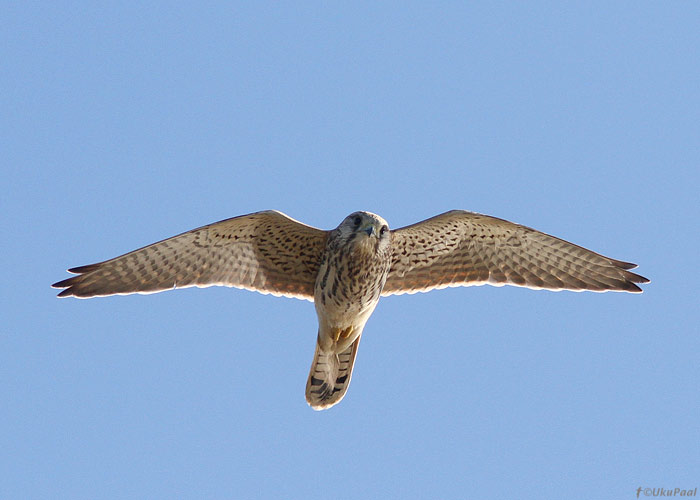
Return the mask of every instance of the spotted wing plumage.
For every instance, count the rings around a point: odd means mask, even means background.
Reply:
[[[204,287],[219,285],[248,289],[280,296],[294,297],[313,301],[315,279],[328,232],[305,225],[277,211],[264,211],[229,219],[195,229],[103,262],[74,268],[69,271],[78,275],[53,284],[54,288],[65,288],[58,296],[90,297],[119,294],[152,293],[170,289],[195,286]]]
[[[512,285],[538,289],[642,292],[637,284],[650,282],[645,278],[629,271],[637,265],[609,258],[563,240],[524,226],[493,217],[465,211],[451,211],[392,232],[392,264],[382,295],[423,292],[439,288],[488,284],[497,286]]]

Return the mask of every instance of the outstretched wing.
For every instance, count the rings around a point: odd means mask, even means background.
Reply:
[[[497,286],[514,285],[538,289],[642,292],[636,283],[649,283],[648,279],[630,272],[637,265],[612,259],[560,239],[524,226],[493,217],[465,211],[451,211],[392,232],[392,263],[382,295],[422,292],[438,288],[489,284]]]
[[[315,279],[328,232],[305,225],[277,211],[264,211],[229,219],[186,232],[104,262],[68,269],[78,275],[54,284],[54,288],[65,288],[58,297],[74,296],[83,298],[116,294],[151,293],[177,288],[219,285],[248,289],[270,294],[313,300]]]

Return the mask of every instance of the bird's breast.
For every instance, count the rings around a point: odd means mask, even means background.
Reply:
[[[315,284],[314,295],[316,308],[320,319],[325,319],[331,326],[346,327],[354,323],[357,319],[370,314],[378,301],[388,273],[388,259],[383,259],[375,253],[329,248],[323,256]]]

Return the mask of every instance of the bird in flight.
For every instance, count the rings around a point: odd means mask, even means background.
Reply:
[[[350,214],[333,230],[322,230],[303,224],[278,211],[264,211],[232,218],[189,231],[103,262],[69,269],[77,275],[51,285],[63,289],[57,296],[85,298],[99,296],[154,293],[175,288],[221,286],[243,288],[277,296],[296,297],[314,302],[319,324],[315,352],[306,386],[306,401],[315,410],[330,408],[343,398],[348,388],[363,328],[382,296],[421,292],[448,287],[480,285],[512,285],[537,289],[641,292],[639,285],[650,281],[630,271],[637,265],[609,258],[558,238],[512,222],[468,211],[454,210],[402,228],[391,231],[383,217],[362,210]]]

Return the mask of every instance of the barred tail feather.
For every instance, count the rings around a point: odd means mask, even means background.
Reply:
[[[350,383],[354,363],[361,336],[360,336],[344,351],[338,354],[323,352],[317,342],[315,353],[306,387],[306,401],[315,410],[321,410],[329,408],[340,402],[346,393]]]

